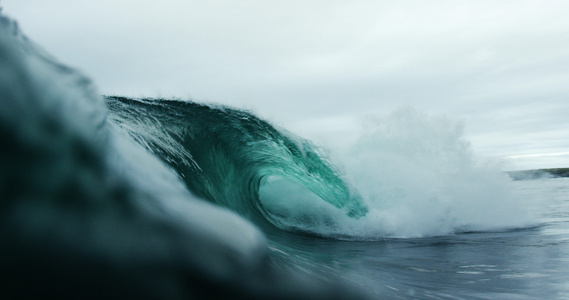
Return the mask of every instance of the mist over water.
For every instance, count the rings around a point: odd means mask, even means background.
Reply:
[[[527,226],[535,222],[523,198],[518,197],[507,174],[500,171],[500,162],[478,157],[472,151],[470,144],[463,137],[464,124],[445,116],[429,114],[406,106],[386,115],[367,116],[363,119],[359,136],[354,142],[336,141],[330,156],[339,173],[362,198],[370,211],[362,218],[350,218],[312,193],[308,189],[293,181],[282,178],[268,178],[260,188],[260,199],[265,207],[283,226],[340,238],[372,240],[390,237],[404,238],[443,235],[467,231],[488,231],[509,229]]]

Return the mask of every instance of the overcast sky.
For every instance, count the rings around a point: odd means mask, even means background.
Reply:
[[[415,107],[428,113],[441,114],[464,121],[466,138],[471,142],[475,153],[486,156],[506,157],[511,163],[509,169],[569,167],[569,1],[480,1],[331,1],[285,1],[97,0],[1,0],[4,14],[16,19],[25,33],[61,61],[92,77],[102,93],[141,97],[175,97],[204,102],[214,102],[251,110],[262,117],[302,135],[317,138],[321,131],[333,132],[351,128],[362,114],[389,112],[404,105]]]

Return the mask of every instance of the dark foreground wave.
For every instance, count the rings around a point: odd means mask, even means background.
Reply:
[[[247,220],[202,198],[230,208],[256,221],[272,219],[257,199],[258,187],[270,176],[294,178],[325,200],[356,218],[366,213],[366,209],[326,162],[308,143],[292,139],[250,114],[224,108],[214,108],[193,103],[149,101],[107,98],[112,115],[89,79],[49,57],[22,34],[15,22],[0,16],[0,210],[0,294],[5,298],[158,298],[338,299],[359,298],[360,294],[342,284],[326,282],[274,269],[263,233]]]

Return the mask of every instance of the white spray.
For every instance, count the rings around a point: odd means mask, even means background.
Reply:
[[[261,188],[260,196],[266,208],[277,216],[284,227],[293,227],[325,235],[359,239],[375,239],[387,237],[418,237],[449,234],[464,231],[476,231],[497,230],[527,226],[533,222],[522,200],[515,196],[509,176],[501,172],[497,163],[475,157],[468,142],[463,139],[463,124],[443,116],[432,116],[411,108],[402,108],[386,116],[371,116],[366,118],[360,137],[354,142],[336,148],[342,149],[332,155],[334,162],[341,167],[346,180],[361,194],[369,209],[368,214],[360,219],[352,219],[300,186],[291,181],[276,178]]]

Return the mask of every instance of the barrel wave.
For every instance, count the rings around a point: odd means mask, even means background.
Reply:
[[[309,194],[312,201],[324,201],[343,211],[348,217],[359,218],[365,215],[368,211],[359,194],[347,184],[338,171],[322,153],[319,148],[308,141],[278,129],[248,112],[221,106],[212,106],[193,102],[156,99],[134,99],[110,96],[104,99],[111,112],[110,117],[123,130],[140,144],[169,164],[179,175],[190,190],[198,196],[231,209],[259,224],[272,225],[291,230],[310,231],[306,225],[283,222],[285,217],[265,208],[260,198],[260,190],[280,186],[296,186]],[[288,196],[283,194],[275,201],[287,201]]]

